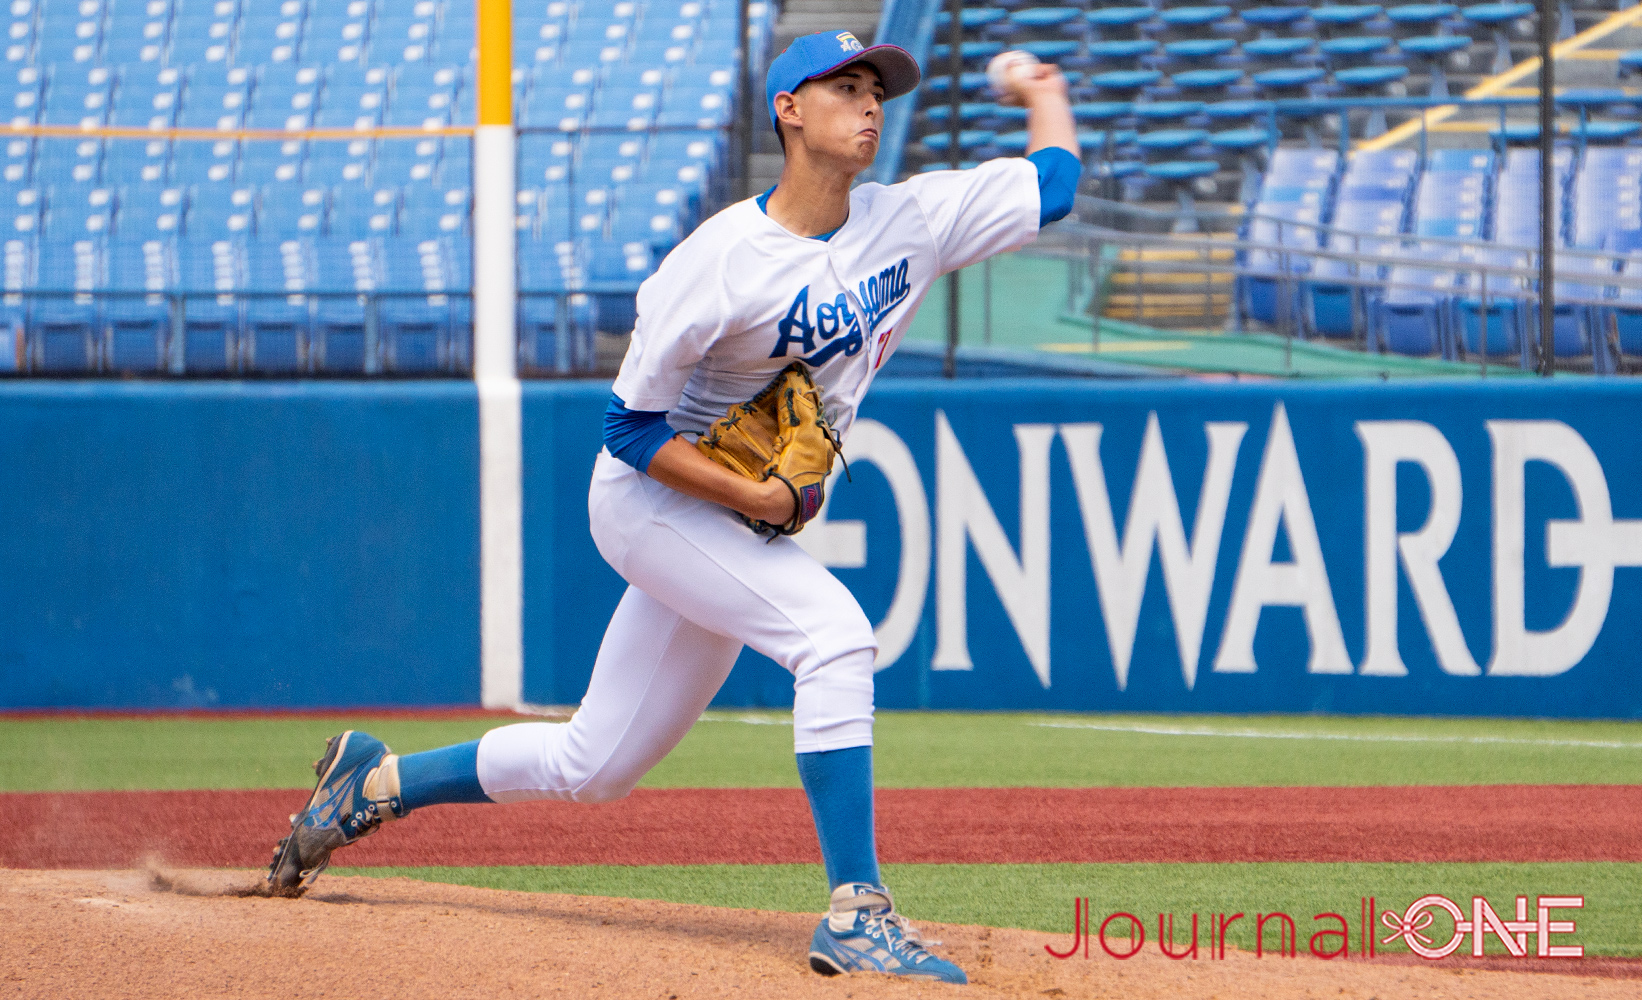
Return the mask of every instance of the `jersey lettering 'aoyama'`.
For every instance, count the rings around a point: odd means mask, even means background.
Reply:
[[[817,305],[813,324],[810,317],[809,288],[807,284],[796,295],[784,318],[778,324],[778,339],[769,356],[773,358],[787,357],[790,346],[797,345],[804,361],[812,367],[819,367],[840,353],[853,358],[865,343],[860,320],[851,309],[845,293],[838,294],[835,299]],[[907,279],[908,259],[904,258],[898,263],[859,283],[859,299],[867,319],[867,333],[872,333],[883,316],[910,293],[910,285]],[[817,351],[816,337],[828,343]],[[841,331],[847,331],[842,339],[833,339]]]

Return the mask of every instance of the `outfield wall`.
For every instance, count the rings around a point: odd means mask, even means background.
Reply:
[[[1642,714],[1634,655],[1642,632],[1642,470],[1633,441],[1642,422],[1642,385],[1628,380],[1422,384],[1318,384],[889,379],[875,388],[847,448],[855,481],[835,484],[824,518],[799,537],[853,589],[880,630],[880,706],[1199,711],[1318,711],[1635,717]],[[27,383],[0,385],[0,494],[6,571],[0,579],[0,705],[8,707],[251,707],[474,703],[479,696],[477,415],[471,384]],[[524,384],[524,696],[529,703],[573,703],[583,691],[603,623],[622,590],[587,536],[585,491],[608,387],[595,384]],[[790,682],[780,669],[748,652],[719,697],[722,705],[790,704]]]

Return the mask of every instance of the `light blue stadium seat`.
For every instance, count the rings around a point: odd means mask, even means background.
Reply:
[[[1244,43],[1241,49],[1244,55],[1256,60],[1269,61],[1291,61],[1302,54],[1310,51],[1315,44],[1315,40],[1308,37],[1288,37],[1284,38],[1265,38],[1253,39]]]
[[[7,184],[0,187],[0,230],[8,238],[33,237],[39,232],[41,216],[45,207],[45,197],[40,189],[24,184]]]
[[[241,365],[245,372],[269,375],[292,375],[306,368],[312,324],[312,302],[305,293],[317,283],[317,263],[312,239],[272,239],[267,234],[247,244],[248,294],[244,296],[244,324]]]
[[[1390,50],[1395,42],[1389,36],[1363,36],[1353,35],[1323,40],[1318,45],[1318,52],[1334,60],[1361,60]]]
[[[0,73],[0,114],[5,114],[12,125],[23,126],[36,124],[40,112],[43,76],[35,66],[23,66]]]
[[[242,18],[238,29],[234,57],[237,64],[249,65],[291,64],[296,60],[302,40],[303,20],[299,17],[282,17],[276,10],[272,16],[255,15]]]
[[[1377,5],[1323,5],[1312,8],[1311,13],[1312,20],[1319,25],[1331,28],[1360,26],[1382,16],[1384,7]]]
[[[105,175],[112,181],[160,185],[169,178],[171,144],[168,140],[111,139],[106,142],[105,157]]]
[[[959,76],[959,84],[961,91],[968,93],[984,90],[990,85],[985,72],[975,71],[966,71]],[[932,96],[944,95],[950,88],[951,79],[949,75],[940,75],[937,68],[937,75],[927,76],[919,89]]]
[[[1136,103],[1131,106],[1131,113],[1146,127],[1161,123],[1175,122],[1191,118],[1201,113],[1205,103],[1197,101],[1154,101],[1143,103]]]
[[[966,6],[962,14],[962,26],[967,31],[980,28],[1010,18],[1010,12],[1000,7],[974,7]],[[944,10],[937,13],[935,22],[937,30],[944,38],[946,32],[950,30],[951,18],[950,12]],[[1079,12],[1073,10],[1073,18],[1079,16]],[[1065,8],[1048,8],[1053,11]]]
[[[307,179],[311,183],[329,186],[362,185],[369,181],[371,172],[372,140],[361,139],[348,142],[334,141],[315,142],[311,144],[307,158]]]
[[[166,370],[172,323],[172,300],[167,293],[177,288],[173,244],[168,240],[150,239],[139,242],[129,237],[109,244],[108,252],[108,294],[103,300],[104,350],[108,371],[122,374],[145,374]]]
[[[47,97],[41,117],[42,124],[99,128],[107,123],[116,77],[106,67],[96,67],[89,70],[65,67],[56,75],[47,91]]]
[[[50,137],[39,140],[36,146],[34,162],[35,176],[53,182],[68,180],[80,183],[93,183],[101,179],[103,143],[96,139],[74,139]]]
[[[1027,40],[1016,43],[1014,47],[1031,54],[1041,61],[1058,63],[1070,60],[1077,56],[1081,45],[1078,41],[1069,39],[1049,40]]]
[[[184,231],[189,239],[196,242],[239,239],[254,233],[256,200],[256,190],[250,187],[221,184],[196,184],[190,193]]]
[[[1377,342],[1382,350],[1404,355],[1454,357],[1452,313],[1458,289],[1454,271],[1443,267],[1424,267],[1409,263],[1389,268],[1387,289],[1377,304]],[[1400,249],[1399,256],[1428,259],[1437,264],[1451,263],[1457,256],[1457,251],[1439,244],[1411,243]]]
[[[694,128],[706,129],[720,127],[728,122],[732,103],[724,92],[715,88],[674,87],[664,98],[661,110],[655,122],[658,128]]]
[[[1231,38],[1194,38],[1169,42],[1164,45],[1164,51],[1169,57],[1195,62],[1203,62],[1230,55],[1237,49],[1237,41]]]
[[[1233,8],[1223,5],[1167,7],[1159,13],[1159,20],[1169,28],[1178,30],[1195,29],[1200,30],[1231,18]]]
[[[42,232],[45,239],[67,241],[106,237],[111,230],[116,201],[114,189],[95,183],[70,183],[52,185],[47,194],[48,213]]]
[[[1015,27],[1031,29],[1040,29],[1061,27],[1082,19],[1083,11],[1073,6],[1061,6],[1057,7],[1034,7],[1011,11],[1007,15],[1008,22]],[[972,27],[970,20],[967,16],[963,22],[966,29]],[[945,20],[950,24],[950,14]]]
[[[1107,101],[1103,102],[1080,102],[1072,105],[1072,111],[1076,122],[1107,121],[1130,116],[1135,105],[1131,102],[1123,101]]]
[[[1087,47],[1089,58],[1098,62],[1136,62],[1142,57],[1157,51],[1159,44],[1153,39],[1125,39],[1121,40],[1090,42]]]
[[[338,238],[357,239],[373,236],[388,236],[397,234],[399,190],[393,187],[372,187],[362,184],[338,186],[332,189],[330,236]]]
[[[1277,93],[1300,91],[1321,80],[1327,75],[1324,69],[1317,67],[1292,67],[1261,71],[1252,75],[1251,80],[1263,91]]]
[[[999,41],[966,41],[961,44],[960,52],[964,62],[985,62],[1004,50],[1004,44]],[[932,45],[929,58],[931,65],[944,65],[949,56],[950,46],[945,42]]]
[[[383,286],[380,241],[333,239],[315,241],[318,278],[316,287],[311,365],[316,372],[328,374],[364,374],[376,371],[376,346],[373,340],[366,296]]]
[[[418,240],[386,240],[383,258],[384,290],[390,294],[379,301],[378,314],[386,370],[404,374],[427,374],[452,368],[453,294],[469,290],[458,286],[449,259],[453,251],[448,242],[433,238]]]
[[[432,184],[407,186],[403,193],[400,232],[408,238],[425,239],[468,233],[469,221],[469,191],[464,187],[443,188]]]
[[[160,182],[142,182],[124,185],[119,191],[116,230],[122,238],[117,243],[129,246],[152,240],[173,240],[181,233],[187,194],[185,189]]]
[[[990,145],[996,134],[993,130],[974,129],[970,130],[961,130],[959,134],[959,146],[961,150],[970,151],[984,148]],[[932,153],[944,153],[950,146],[950,134],[937,132],[924,136],[921,143]]]
[[[1496,75],[1508,72],[1513,66],[1507,29],[1511,23],[1534,14],[1534,7],[1532,3],[1512,2],[1473,4],[1462,9],[1460,17],[1481,30],[1491,30],[1495,50],[1492,72]]]
[[[1449,94],[1444,64],[1451,55],[1469,47],[1471,43],[1468,37],[1457,35],[1434,35],[1400,39],[1398,44],[1400,52],[1423,63],[1430,78],[1429,96],[1435,98],[1446,98]]]
[[[187,141],[176,144],[172,151],[172,175],[183,183],[204,181],[215,184],[232,183],[237,173],[239,158],[239,143],[235,140],[226,139],[213,142]]]
[[[280,141],[254,140],[245,142],[241,148],[238,177],[251,185],[299,183],[305,179],[306,142],[296,139]]]
[[[118,88],[115,92],[109,122],[111,126],[162,129],[173,127],[182,98],[183,74],[176,68],[133,67],[128,65]]]
[[[1120,70],[1090,74],[1087,82],[1098,90],[1116,93],[1126,93],[1133,94],[1157,83],[1164,77],[1159,70]]]
[[[286,240],[300,237],[313,238],[324,233],[330,192],[326,188],[308,187],[298,180],[284,183],[262,184],[259,192],[256,230],[260,241]]]
[[[1126,6],[1090,9],[1084,16],[1091,27],[1103,32],[1133,27],[1155,19],[1158,10],[1150,6]]]
[[[1247,8],[1239,13],[1239,20],[1254,30],[1272,30],[1280,28],[1292,28],[1310,16],[1310,8],[1305,6],[1272,6]]]
[[[539,128],[543,127],[558,128],[562,131],[577,131],[583,126],[592,106],[592,90],[579,88],[573,89],[542,85],[538,85],[531,93],[525,105],[520,125]]]

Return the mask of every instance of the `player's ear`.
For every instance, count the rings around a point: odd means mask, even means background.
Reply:
[[[779,120],[793,127],[802,127],[802,116],[797,104],[796,98],[791,92],[781,92],[774,97],[774,107]]]

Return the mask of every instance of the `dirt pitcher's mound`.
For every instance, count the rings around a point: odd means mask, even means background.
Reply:
[[[249,872],[183,872],[160,877],[144,872],[0,870],[0,997],[287,998],[329,997],[349,1000],[530,997],[688,999],[699,998],[1045,997],[1202,998],[1345,997],[1634,998],[1637,982],[1590,977],[1294,959],[1258,959],[1234,952],[1224,961],[1171,962],[1149,951],[1130,961],[1049,959],[1040,933],[961,926],[928,926],[974,980],[968,988],[858,976],[827,980],[808,971],[804,957],[815,916],[634,901],[496,891],[396,879],[324,878],[307,897],[294,901],[243,896],[257,875]]]

